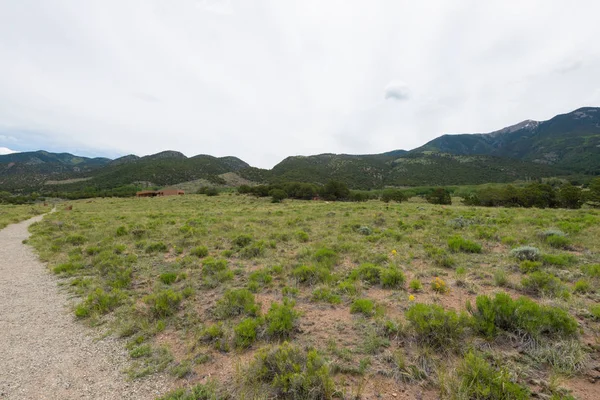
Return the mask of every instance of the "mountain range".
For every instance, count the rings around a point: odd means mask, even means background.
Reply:
[[[288,157],[269,170],[256,168],[235,157],[215,157],[208,155],[189,157],[175,151],[166,151],[143,157],[128,155],[117,159],[80,157],[67,153],[53,153],[42,151],[16,153],[0,156],[0,189],[15,192],[26,191],[81,190],[85,188],[108,189],[126,185],[165,186],[200,180],[213,184],[244,182],[269,183],[283,181],[296,181],[324,183],[332,179],[343,181],[353,188],[365,189],[395,186],[480,184],[490,182],[507,182],[553,176],[600,175],[600,108],[585,107],[566,114],[559,115],[547,121],[527,120],[494,132],[479,134],[445,134],[411,151],[396,150],[380,154],[361,155],[327,154]]]

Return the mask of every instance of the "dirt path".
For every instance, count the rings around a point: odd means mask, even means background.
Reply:
[[[75,321],[73,315],[65,306],[69,302],[66,294],[58,288],[56,279],[48,271],[46,266],[40,263],[30,247],[21,244],[29,235],[27,228],[31,223],[41,220],[42,215],[8,227],[0,231],[0,399],[152,399],[168,390],[167,379],[154,376],[148,380],[129,382],[121,371],[126,367],[127,357],[122,344],[111,338],[98,340],[91,336],[92,330]]]

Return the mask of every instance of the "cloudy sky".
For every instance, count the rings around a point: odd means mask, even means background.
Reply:
[[[600,3],[596,0],[483,1],[345,0],[0,0],[0,152],[42,149],[112,157],[133,153],[143,155],[173,148],[189,156],[198,154],[235,155],[259,167],[270,167],[288,155],[324,153],[372,153],[416,147],[443,133],[489,132],[526,119],[544,120],[582,106],[600,106]]]

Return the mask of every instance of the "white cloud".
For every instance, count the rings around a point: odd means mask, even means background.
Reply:
[[[385,99],[392,99],[401,101],[406,100],[410,97],[409,89],[405,82],[395,80],[391,82],[385,87],[384,94]]]
[[[17,153],[17,151],[12,150],[6,147],[0,147],[0,155],[5,155],[10,154]]]
[[[489,132],[525,119],[544,119],[588,104],[584,102],[598,98],[594,92],[600,85],[600,53],[594,44],[600,35],[596,17],[600,12],[600,3],[594,0],[581,0],[575,8],[569,0],[519,2],[518,10],[508,1],[474,2],[470,0],[417,2],[402,2],[393,0],[349,1],[189,0],[107,0],[100,2],[61,0],[0,1],[0,134],[17,138],[6,145],[24,150],[48,149],[112,155],[134,153],[142,155],[168,149],[194,154],[236,155],[254,165],[269,168],[287,155],[332,152],[364,153],[416,147],[446,132]],[[400,108],[394,100],[409,98]],[[398,77],[407,83],[398,86]]]

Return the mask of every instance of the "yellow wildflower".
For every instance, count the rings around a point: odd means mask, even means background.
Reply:
[[[414,301],[415,300],[415,296],[411,294],[410,296],[409,294],[409,301]]]
[[[391,253],[394,257],[397,253],[397,252],[394,248]]]

